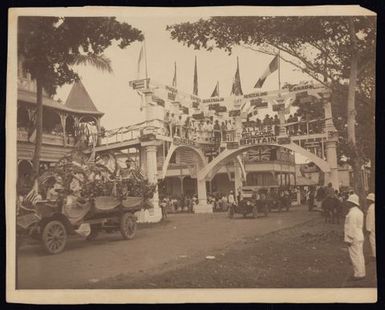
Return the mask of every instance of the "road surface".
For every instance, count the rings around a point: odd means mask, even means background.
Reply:
[[[119,233],[109,234],[100,234],[96,241],[88,242],[75,236],[69,240],[63,253],[56,255],[45,254],[40,244],[34,241],[21,247],[18,254],[17,275],[17,287],[21,289],[63,289],[86,288],[95,283],[107,283],[108,279],[125,278],[139,279],[158,274],[176,266],[182,266],[198,262],[219,251],[224,251],[234,245],[250,237],[257,238],[266,234],[310,221],[320,216],[318,212],[308,212],[305,207],[294,207],[288,212],[277,213],[272,211],[268,216],[255,219],[239,216],[230,220],[224,213],[204,214],[181,214],[169,215],[169,219],[163,223],[143,225],[139,227],[137,234],[133,240],[122,240]]]

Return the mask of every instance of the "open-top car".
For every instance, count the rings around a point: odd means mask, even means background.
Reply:
[[[135,235],[137,226],[135,212],[151,207],[150,199],[154,192],[155,187],[147,182],[141,175],[140,171],[133,170],[126,173],[121,171],[118,178],[102,164],[96,165],[92,162],[82,163],[75,161],[73,157],[61,162],[52,170],[45,172],[38,180],[39,190],[34,189],[19,203],[17,215],[17,245],[27,236],[40,240],[48,253],[57,254],[64,250],[69,235],[79,234],[89,240],[94,240],[101,231],[109,233],[119,231],[124,239],[132,239]]]
[[[250,214],[252,218],[256,218],[260,214],[267,216],[269,212],[269,205],[267,201],[259,199],[257,191],[254,187],[250,187],[244,186],[242,189],[241,197],[242,197],[238,204],[229,206],[228,211],[228,217],[233,218],[235,214],[242,214],[245,218]]]

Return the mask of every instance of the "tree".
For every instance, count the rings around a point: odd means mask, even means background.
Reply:
[[[23,16],[18,18],[18,56],[26,71],[30,73],[32,78],[36,80],[36,139],[33,159],[34,175],[35,179],[39,174],[40,151],[42,142],[43,106],[43,90],[50,96],[54,95],[57,87],[70,83],[79,78],[72,65],[88,64],[105,71],[112,72],[110,61],[102,53],[115,42],[120,48],[124,48],[135,41],[144,39],[141,31],[125,23],[119,23],[115,18],[99,17],[41,17]]]
[[[374,79],[375,57],[376,21],[375,17],[364,16],[340,17],[311,16],[307,17],[213,17],[192,23],[188,22],[167,26],[172,38],[197,49],[203,48],[209,50],[216,48],[223,49],[231,53],[233,46],[241,46],[255,51],[275,55],[280,50],[280,57],[318,82],[332,89],[332,106],[337,125],[341,138],[339,151],[348,158],[353,170],[356,191],[363,196],[363,189],[361,169],[362,164],[370,160],[374,170],[374,139],[367,139],[374,136]],[[356,113],[363,110],[362,115]]]

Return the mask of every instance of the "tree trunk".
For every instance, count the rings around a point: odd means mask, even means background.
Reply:
[[[357,147],[356,142],[355,126],[356,122],[355,96],[356,90],[358,70],[358,53],[356,43],[356,34],[354,28],[353,18],[350,18],[349,23],[351,35],[352,45],[353,43],[352,52],[351,63],[349,81],[348,98],[347,109],[347,131],[348,141],[351,147],[351,155],[353,174],[353,180],[355,192],[359,195],[362,203],[364,206],[366,201],[365,196],[365,192],[363,184],[362,171],[362,165],[363,161]]]
[[[36,181],[36,179],[39,175],[40,157],[42,141],[43,119],[43,89],[42,84],[40,79],[36,79],[37,91],[36,119],[35,122],[36,133],[35,148],[33,158],[33,164],[34,178]]]

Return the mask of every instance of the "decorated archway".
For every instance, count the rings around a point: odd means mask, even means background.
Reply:
[[[260,145],[248,145],[233,149],[227,149],[222,152],[212,161],[202,169],[199,171],[197,176],[199,181],[207,179],[210,175],[214,175],[222,166],[230,161],[234,160],[237,156],[250,149],[254,148]],[[273,146],[284,147],[302,155],[306,157],[319,167],[323,172],[328,173],[331,171],[330,166],[328,162],[320,158],[314,154],[294,143],[291,143],[282,145],[278,144],[265,144],[268,146]]]
[[[167,170],[170,163],[170,161],[174,153],[179,149],[186,149],[193,152],[198,158],[198,170],[200,170],[204,168],[208,163],[202,151],[192,146],[186,145],[178,145],[172,144],[168,152],[163,164],[161,176],[161,179],[164,179],[166,176]]]

